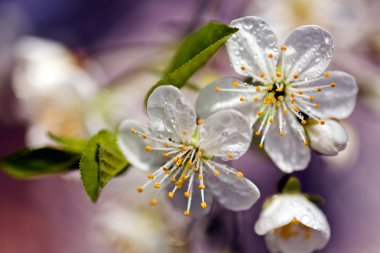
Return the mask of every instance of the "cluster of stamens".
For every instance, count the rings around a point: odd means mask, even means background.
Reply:
[[[168,158],[167,162],[151,174],[148,174],[148,181],[144,184],[138,187],[137,190],[140,194],[149,186],[153,186],[157,191],[150,202],[152,206],[157,205],[157,197],[163,187],[164,188],[170,184],[173,184],[173,189],[166,195],[172,200],[177,190],[187,186],[184,196],[187,200],[187,207],[184,213],[185,216],[189,216],[192,202],[192,198],[195,191],[194,185],[198,185],[198,189],[201,195],[201,208],[205,209],[207,205],[205,198],[206,185],[205,180],[206,175],[204,169],[210,169],[215,177],[219,176],[221,169],[226,173],[233,173],[238,178],[243,178],[243,173],[233,171],[221,164],[212,161],[210,157],[207,157],[202,149],[195,144],[191,143],[181,143],[173,141],[169,139],[164,140],[139,131],[131,127],[130,132],[138,135],[142,138],[151,140],[158,147],[153,147],[148,144],[145,148],[146,152],[162,152],[163,157]],[[233,153],[228,153],[225,155],[229,158],[233,158]],[[197,121],[198,125],[203,123],[202,118]],[[189,134],[185,129],[182,134],[185,135]]]
[[[297,237],[303,234],[303,238],[306,240],[310,239],[312,235],[311,232],[311,228],[304,225],[296,219],[293,219],[290,223],[282,227],[275,229],[276,234],[282,238],[286,240],[288,240],[293,237]]]
[[[255,116],[254,122],[261,121],[254,135],[261,136],[259,147],[263,148],[266,135],[271,125],[277,120],[280,136],[284,136],[284,130],[286,123],[283,116],[288,113],[293,113],[302,125],[306,125],[310,118],[324,126],[325,121],[313,113],[311,108],[320,108],[320,104],[315,102],[315,97],[309,93],[320,92],[327,88],[335,88],[337,84],[333,82],[327,85],[323,85],[315,87],[307,87],[308,81],[296,81],[299,77],[299,73],[294,73],[292,78],[285,77],[281,69],[276,69],[276,64],[271,53],[267,56],[270,60],[269,68],[271,73],[262,73],[258,76],[253,73],[247,66],[241,66],[241,70],[245,72],[252,77],[254,81],[261,84],[256,86],[245,84],[240,84],[236,81],[232,83],[232,88],[224,88],[216,87],[215,92],[246,92],[247,96],[243,96],[239,98],[241,102],[262,103],[262,105]],[[300,124],[297,128],[297,130],[305,146],[308,146],[308,142]],[[331,76],[330,72],[325,72],[323,76],[313,80],[315,82]],[[283,44],[280,51],[284,52],[288,49]],[[247,89],[241,89],[242,86]]]

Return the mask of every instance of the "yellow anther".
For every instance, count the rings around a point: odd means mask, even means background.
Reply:
[[[169,175],[171,174],[171,171],[166,171],[166,174]]]
[[[162,167],[163,171],[168,171],[168,168],[165,166]]]
[[[289,95],[293,98],[296,96],[294,95],[296,94],[292,93]]]
[[[331,76],[330,72],[325,72],[324,74],[324,78],[325,77],[327,78]]]
[[[294,73],[293,78],[295,79],[299,78],[299,77],[298,73]]]
[[[291,104],[295,104],[295,100],[293,98],[290,102]]]
[[[281,94],[279,97],[278,95],[278,100],[282,100],[283,98],[283,96]],[[278,90],[282,92],[283,90],[283,88],[281,88]]]
[[[320,104],[317,104],[316,102],[315,106],[316,108],[320,108]]]
[[[150,180],[154,179],[154,175],[152,174],[148,174],[147,178],[148,176],[148,180],[149,178]]]
[[[182,146],[181,149],[181,151],[187,151],[188,149],[188,147],[186,146]]]
[[[268,56],[268,58],[272,59],[273,58],[273,54],[271,53],[269,53]]]
[[[173,182],[176,182],[177,181],[175,177],[171,178],[172,183]]]
[[[305,139],[304,144],[306,146],[308,146],[308,143]]]
[[[140,136],[144,139],[145,139],[149,136],[145,133],[144,133]]]
[[[176,165],[177,167],[181,165],[182,163],[182,159],[178,159],[176,163]]]
[[[190,211],[189,210],[185,210],[184,213],[185,216],[189,216],[190,215]]]
[[[325,125],[325,121],[321,120],[320,123],[321,125]]]
[[[240,171],[239,170],[236,174],[236,177],[239,178],[243,178],[244,176],[244,174]]]
[[[172,192],[168,192],[168,196],[171,200],[174,196],[174,193]]]
[[[165,148],[166,147],[170,147],[170,144],[168,143],[164,143]]]
[[[142,193],[144,189],[142,188],[144,187],[140,186],[137,188],[137,192]]]
[[[268,91],[272,91],[273,90],[273,86],[271,85],[269,86],[268,87]]]
[[[256,131],[255,134],[257,136],[258,136],[262,133],[260,131]]]
[[[280,136],[284,136],[284,132],[282,131],[280,131]]]
[[[218,170],[214,170],[213,174],[214,176],[218,176],[220,172]]]
[[[197,122],[198,125],[202,125],[204,122],[204,120],[202,119],[198,119]]]
[[[184,191],[184,196],[187,198],[191,197],[190,196],[190,192],[186,191],[185,193]]]
[[[174,162],[178,161],[179,158],[178,157],[174,157],[173,160]]]
[[[243,102],[245,101],[245,98],[244,97],[240,97],[240,101]]]
[[[197,157],[201,157],[202,156],[202,152],[200,151],[199,150],[196,154]]]
[[[199,173],[199,168],[195,167],[194,166],[194,171],[195,173]]]
[[[282,105],[280,103],[276,103],[276,107],[278,108]]]
[[[192,161],[188,161],[187,164],[188,166],[192,166],[193,164],[193,162]]]
[[[261,73],[260,76],[262,78],[266,77],[265,76],[265,73]]]
[[[168,157],[169,155],[169,153],[164,153],[163,155],[164,157]]]
[[[205,189],[206,186],[203,184],[202,184],[197,187],[201,190]]]
[[[200,207],[204,209],[207,208],[207,203],[205,202],[201,202],[200,206],[202,206]]]
[[[187,135],[188,133],[188,131],[187,130],[183,130],[182,133],[183,135]]]
[[[202,175],[198,175],[198,180],[202,180],[203,176]]]
[[[283,90],[282,86],[281,88],[277,88],[276,91],[278,92],[282,92]],[[280,97],[280,96],[279,95],[279,97]],[[282,96],[281,95],[281,97],[282,97]]]
[[[257,85],[256,90],[258,93],[261,89],[261,87],[259,86],[258,87]]]
[[[293,107],[293,109],[296,113],[297,112],[299,111],[298,107],[294,106],[296,107]]]
[[[254,102],[257,102],[258,100],[257,96],[256,98],[255,96],[253,99]]]
[[[227,154],[228,159],[229,158],[233,158],[234,157],[233,153],[229,152]]]
[[[262,149],[263,148],[263,144],[259,144],[259,148]]]
[[[246,70],[246,67],[245,66],[241,66],[241,70],[244,71]]]
[[[317,87],[316,90],[317,91],[319,92],[323,90],[322,89],[321,87]]]
[[[336,83],[332,82],[331,81],[330,85],[332,88],[336,87]]]
[[[276,76],[279,77],[283,76],[282,75],[281,72],[277,71],[279,72],[276,72]]]
[[[150,202],[151,205],[153,206],[157,205],[157,200],[156,199],[152,199]]]
[[[155,183],[154,185],[154,189],[155,188],[157,189],[161,187],[160,183]]]
[[[286,45],[282,45],[281,47],[281,51],[286,51],[287,49]]]
[[[218,85],[215,89],[216,92],[220,92],[221,90],[221,89]]]
[[[135,134],[136,134],[137,131],[133,128],[131,128],[130,131]]]
[[[145,147],[145,149],[148,153],[149,152],[152,150],[152,147],[148,145],[148,146]]]
[[[261,110],[260,112],[259,110],[257,113],[258,116],[261,116],[262,114]]]
[[[314,96],[310,96],[310,100],[312,101],[316,99],[315,98]]]
[[[283,113],[286,114],[287,112],[287,110],[285,109],[283,109]]]
[[[233,83],[234,88],[235,86],[236,88],[239,84],[239,82],[235,81]]]
[[[271,117],[269,120],[269,124],[270,122],[272,124],[274,121],[273,117],[272,119]]]
[[[302,120],[301,123],[301,124],[306,125],[307,123],[307,121],[306,120]]]
[[[304,93],[300,90],[299,89],[298,94],[302,95]]]

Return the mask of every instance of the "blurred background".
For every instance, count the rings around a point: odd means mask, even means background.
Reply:
[[[114,129],[122,119],[132,118],[147,122],[143,104],[144,96],[150,87],[160,79],[161,72],[172,56],[178,43],[188,34],[207,22],[213,20],[229,23],[233,19],[248,15],[262,16],[271,25],[282,41],[298,26],[309,24],[321,25],[332,33],[337,43],[331,69],[346,71],[357,78],[360,90],[357,106],[351,117],[343,123],[349,133],[350,141],[347,149],[336,157],[322,157],[314,154],[308,169],[297,174],[302,181],[305,191],[321,195],[327,202],[322,208],[331,224],[332,236],[328,246],[320,252],[380,253],[380,243],[377,230],[380,226],[378,188],[380,177],[379,157],[380,139],[380,27],[378,20],[380,0],[215,0],[211,1],[193,0],[108,0],[10,0],[0,2],[0,156],[3,157],[27,146],[42,146],[50,143],[46,132],[75,137],[87,137],[103,128]],[[233,164],[258,185],[264,197],[249,211],[234,213],[215,205],[210,216],[199,219],[188,219],[165,203],[164,195],[161,204],[153,208],[149,204],[149,193],[137,196],[135,188],[146,175],[132,169],[122,176],[115,179],[106,187],[97,204],[92,204],[85,194],[77,173],[72,173],[23,181],[12,178],[0,171],[0,253],[101,253],[151,253],[191,252],[198,253],[268,252],[263,239],[254,233],[253,227],[265,198],[276,192],[276,186],[282,175],[265,155],[254,150]],[[191,81],[200,88],[221,76],[234,75],[223,47]],[[185,89],[186,94],[194,100],[197,92]]]

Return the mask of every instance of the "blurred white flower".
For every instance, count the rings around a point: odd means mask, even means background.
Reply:
[[[227,42],[227,50],[233,67],[236,72],[242,75],[253,79],[254,85],[246,83],[238,79],[230,77],[218,80],[202,90],[197,101],[197,111],[201,117],[205,117],[217,111],[230,108],[238,110],[246,115],[252,126],[256,128],[255,134],[261,137],[260,144],[279,168],[286,173],[305,169],[310,160],[309,142],[303,126],[312,121],[325,125],[326,119],[333,118],[340,119],[348,117],[351,113],[355,105],[358,89],[355,79],[347,73],[337,71],[325,72],[333,53],[334,45],[332,37],[328,32],[317,26],[305,26],[297,28],[280,48],[277,47],[277,39],[274,33],[263,19],[256,17],[243,17],[232,22],[231,26],[238,27],[239,31]]]
[[[328,243],[330,236],[330,228],[325,216],[319,208],[308,200],[301,194],[279,194],[274,196],[269,200],[269,204],[265,206],[258,220],[255,225],[255,232],[259,235],[265,235],[266,242],[269,249],[272,253],[310,253],[316,250],[322,249]]]
[[[215,114],[204,120],[200,118],[197,122],[195,112],[178,89],[173,86],[161,86],[152,93],[148,100],[148,112],[150,123],[150,128],[134,120],[126,120],[120,125],[118,141],[121,150],[131,164],[136,167],[146,171],[153,169],[156,171],[148,175],[149,181],[142,186],[138,186],[138,192],[142,192],[146,187],[151,186],[157,189],[156,195],[151,201],[152,206],[157,204],[156,197],[162,188],[173,185],[168,194],[169,198],[174,198],[176,192],[185,188],[183,193],[185,197],[173,202],[179,207],[185,209],[184,214],[189,215],[193,198],[199,198],[200,206],[192,207],[192,211],[199,213],[210,211],[212,197],[210,191],[225,208],[236,211],[249,209],[256,201],[260,194],[256,186],[250,181],[244,177],[242,173],[228,166],[214,162],[214,158],[220,158],[224,160],[230,160],[237,159],[246,152],[250,144],[252,131],[245,117],[236,111],[228,110]]]

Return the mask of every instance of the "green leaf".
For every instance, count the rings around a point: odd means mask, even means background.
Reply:
[[[48,175],[61,172],[67,171],[73,168],[78,167],[80,156],[80,154],[57,149],[50,147],[43,147],[36,149],[25,149],[21,151],[11,155],[1,160],[0,164],[4,172],[10,175],[20,179],[25,179],[30,178],[35,176]]]
[[[51,139],[60,144],[63,145],[64,149],[68,151],[76,152],[77,153],[81,153],[85,147],[87,143],[88,140],[71,138],[67,137],[59,136],[52,133],[50,133],[48,134]]]
[[[207,24],[187,37],[182,43],[178,49],[172,61],[162,79],[153,86],[147,94],[145,101],[146,103],[149,96],[157,86],[170,84],[180,88],[182,88],[190,77],[210,59],[217,51],[238,29],[230,27],[222,23],[212,22]]]
[[[104,129],[90,139],[84,149],[80,162],[80,169],[82,181],[86,192],[93,202],[96,202],[102,189],[113,177],[123,172],[128,167],[128,163],[120,151],[116,142],[116,135],[113,133],[105,130]]]
[[[289,194],[296,193],[300,193],[301,191],[301,185],[300,180],[293,176],[289,178],[283,189],[283,193],[291,193]]]

